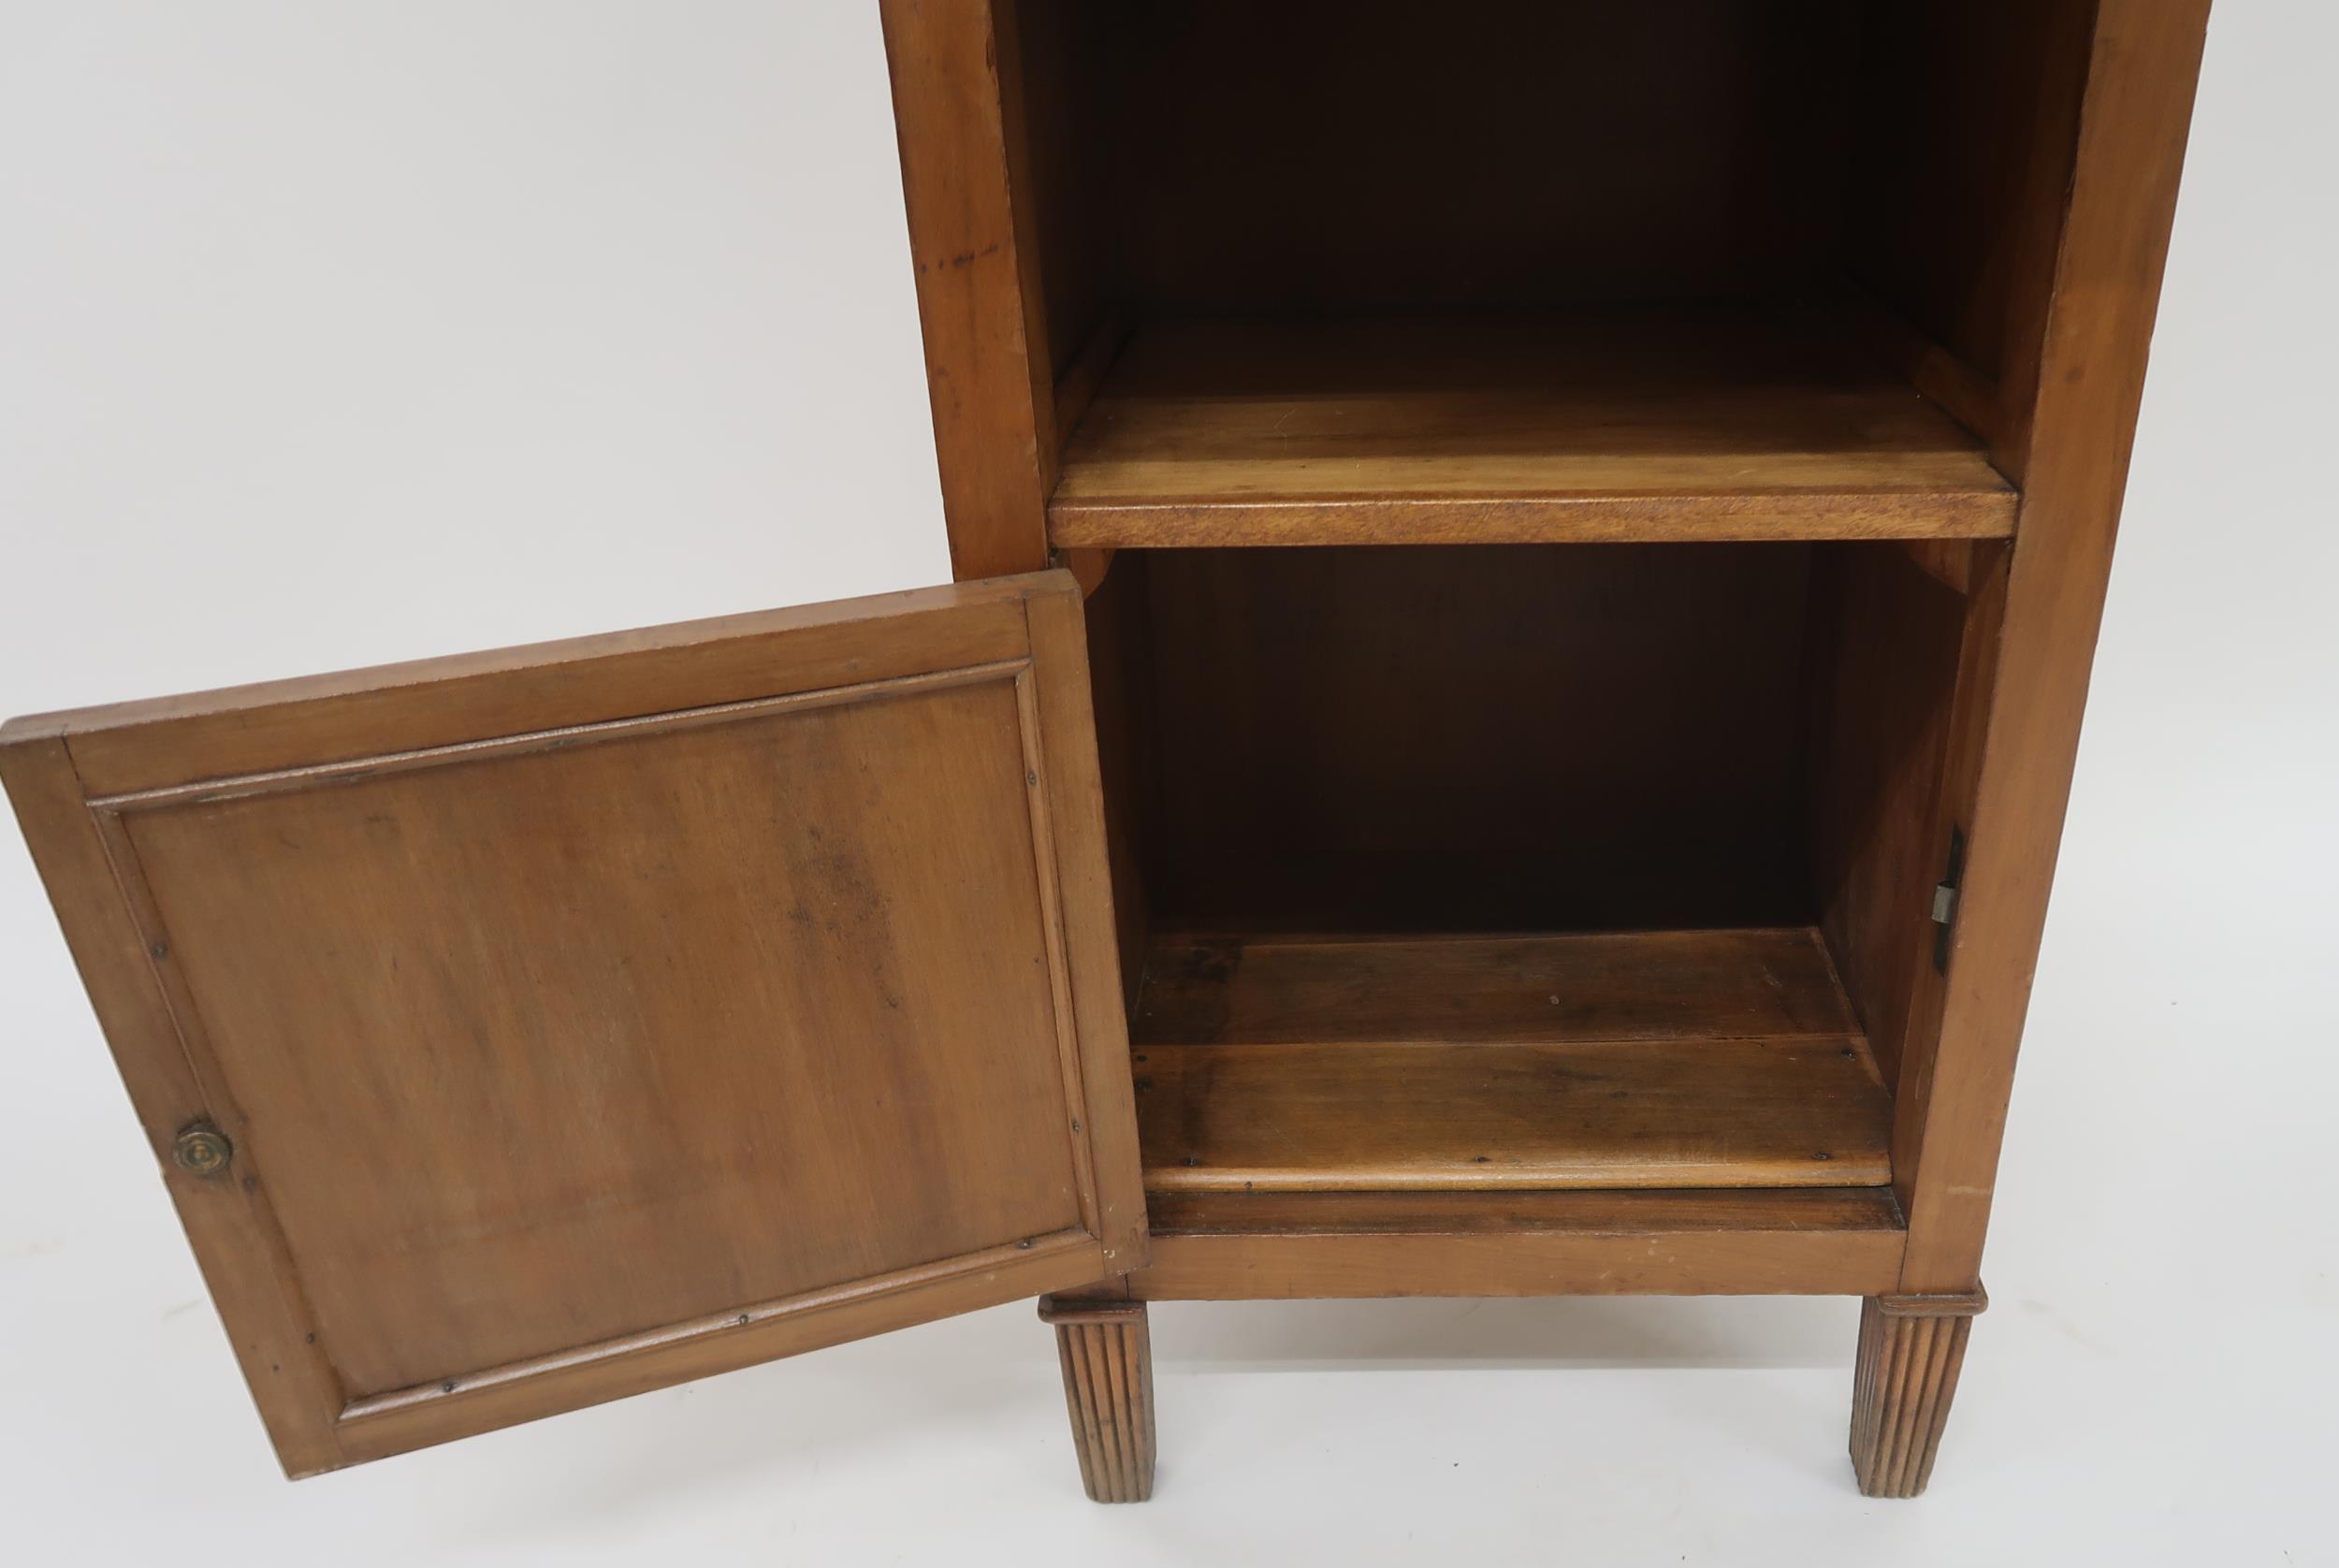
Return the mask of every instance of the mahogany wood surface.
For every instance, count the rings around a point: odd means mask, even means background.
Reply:
[[[1889,544],[1665,545],[1120,551],[1112,579],[1144,583],[1140,704],[1150,704],[1150,792],[1128,805],[1158,915],[1231,929],[1518,931],[1809,924],[1813,909],[1800,824],[1798,756],[1810,556],[1819,549],[1896,549]]]
[[[1928,1483],[1957,1385],[1973,1320],[1987,1304],[1979,1287],[1960,1296],[1872,1296],[1864,1301],[1855,1363],[1851,1450],[1860,1490],[1868,1497],[1906,1499],[1921,1495]]]
[[[1101,1503],[1147,1502],[1152,1494],[1155,1459],[1153,1368],[1147,1309],[1142,1301],[1070,1299],[1053,1296],[1041,1299],[1039,1315],[1055,1328],[1068,1407],[1083,1486],[1090,1500]]]
[[[1498,1],[1433,14],[1403,0],[880,0],[955,588],[19,720],[0,730],[0,774],[279,1455],[300,1474],[1049,1290],[1083,1481],[1099,1501],[1148,1496],[1155,1461],[1147,1299],[1778,1291],[1864,1296],[1852,1451],[1867,1495],[1924,1489],[1961,1367],[2158,291],[2209,0],[1693,0],[1661,8]],[[1945,970],[1934,963],[1931,891],[1967,842]]]
[[[1883,348],[1919,385],[1986,439],[2009,473],[2008,454],[2023,448],[2037,390],[2041,331],[2075,160],[2075,129],[2085,82],[2096,0],[1899,0],[1864,8],[1851,104],[1841,242],[1845,269],[1886,304],[1897,326]]]
[[[1970,822],[1974,791],[1983,760],[1983,739],[1996,686],[2011,551],[1999,544],[1981,563],[1968,591],[1968,609],[1957,650],[1955,682],[1945,719],[1944,760],[1924,840],[1932,846],[1934,863],[1945,871],[1959,836]],[[1935,1073],[1939,1067],[1955,928],[1944,933],[1936,925],[1931,940],[1933,961],[1914,966],[1892,1070],[1896,1097],[1894,1145],[1895,1185],[1904,1210],[1911,1199]],[[1957,915],[1961,922],[1970,916],[1960,887]],[[1881,1020],[1879,1030],[1895,1034],[1890,1020]],[[1963,883],[1966,866],[1959,864],[1957,880]]]
[[[158,1156],[191,1125],[218,1129],[234,1150],[224,1173],[170,1172],[171,1187],[288,1469],[300,1474],[1132,1267],[1146,1249],[1076,586],[1062,573],[27,720],[0,731],[0,764]]]
[[[1150,620],[1144,612],[1146,569],[1141,557],[1125,560],[1116,553],[1114,564],[1084,603],[1099,764],[1103,785],[1116,941],[1126,1005],[1133,1008],[1144,973],[1153,913],[1146,866],[1152,825],[1158,818],[1159,765],[1155,745],[1158,728],[1153,704]]]
[[[1883,1291],[1897,1276],[1906,1231],[1889,1189],[1813,1187],[1710,1191],[1307,1193],[1156,1193],[1149,1199],[1155,1225],[1152,1262],[1124,1278],[1128,1291],[1144,1299],[1193,1299],[1660,1294],[1852,1294]]]
[[[1673,307],[1562,314],[1167,322],[1142,326],[1100,384],[1067,447],[1048,518],[1055,544],[1158,546],[1986,536],[2010,531],[2015,497],[1977,440],[1857,344],[1840,322],[1806,312]]]
[[[1164,934],[1154,946],[1130,1028],[1133,1044],[1309,1043],[1335,1039],[1380,1042],[1553,1043],[1844,1035],[1858,1032],[1818,933],[1805,928],[1418,937],[1179,932]]]
[[[1910,1233],[1904,1292],[1969,1291],[1977,1279],[2011,1085],[2056,861],[2148,354],[2208,14],[2208,0],[2099,0],[2075,170],[2057,255],[2027,448],[2011,467],[2022,478],[2024,501],[2009,569],[1978,771],[1967,813],[1970,845],[1930,1089],[1903,1113],[1914,1118],[1912,1168],[1904,1172]]]
[[[1107,327],[1120,319],[1122,240],[1111,214],[1128,191],[1126,162],[1117,139],[1097,130],[1111,122],[1120,91],[1114,73],[1097,66],[1115,52],[1126,33],[1125,8],[1080,0],[989,0],[997,23],[998,76],[1010,151],[1010,194],[1024,248],[1024,301],[1044,335],[1049,365],[1056,381],[1057,445],[1081,399],[1064,397],[1064,384],[1078,377],[1078,360],[1098,346],[1118,347]]]
[[[1879,1185],[1888,1183],[1891,1103],[1812,932],[1790,931],[1353,941],[1283,937],[1157,942],[1133,1026],[1137,1095],[1148,1191],[1186,1192]]]
[[[1902,551],[1826,552],[1815,564],[1809,667],[1814,715],[1805,768],[1806,833],[1824,940],[1887,1082],[1897,1084],[1910,1010],[1935,944],[1931,890],[1947,874],[1948,840],[1938,808],[1969,601]],[[1987,542],[1966,549],[2003,548]]]
[[[1365,1043],[1150,1047],[1136,1079],[1150,1190],[1342,1190],[1872,1185],[1888,1183],[1891,1102],[1861,1037],[1844,1035],[1722,1040],[1576,1041],[1561,1044]]]
[[[1018,227],[1011,168],[1025,160],[1021,122],[1003,106],[1000,35],[1012,27],[990,0],[880,0],[945,514],[954,576],[962,581],[1039,570],[1048,563],[1043,514],[1055,455],[1053,363],[1037,275],[1039,239]]]
[[[1837,259],[1859,8],[1833,0],[1669,0],[1663,7],[1485,0],[1427,15],[1414,0],[1023,0],[1028,92],[1104,172],[1042,195],[1034,206],[1047,224],[1103,227],[1111,241],[1097,260],[1122,299],[1140,314],[1496,308],[1618,300],[1752,297],[1802,285]]]

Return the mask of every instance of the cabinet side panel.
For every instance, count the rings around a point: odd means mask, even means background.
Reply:
[[[1118,949],[1126,1007],[1133,1011],[1143,977],[1150,929],[1150,881],[1143,858],[1156,839],[1159,780],[1149,618],[1145,591],[1146,561],[1142,552],[1121,552],[1098,588],[1087,599],[1085,614]]]
[[[884,0],[881,7],[953,575],[960,581],[1040,570],[1047,564],[1044,510],[1053,450],[1053,414],[1044,329],[1026,316],[1025,238],[1017,231],[993,7],[987,0],[937,5]]]
[[[2032,425],[2032,457],[2012,558],[1995,684],[1970,814],[1969,847],[1934,1077],[1916,1138],[1909,1191],[1910,1246],[1901,1289],[1918,1293],[1969,1290],[1978,1275],[2012,1077],[2051,886],[2159,292],[2206,24],[2208,0],[2102,0],[2096,26],[2070,206],[2063,228]]]
[[[1814,572],[1813,725],[1807,795],[1812,873],[1826,943],[1888,1084],[1899,1081],[1904,1027],[1918,972],[1931,964],[1930,889],[1944,874],[1944,853],[1935,833],[1935,815],[1966,608],[1965,596],[1929,574],[1896,546],[1823,548]]]
[[[2094,0],[1889,0],[1865,7],[1851,139],[1845,258],[1853,277],[1983,383],[1999,465],[2018,474],[2046,301],[2069,180]]]
[[[1047,370],[1060,382],[1117,302],[1115,227],[1108,219],[1122,147],[1112,106],[1118,92],[1125,17],[1119,8],[1082,0],[1014,0],[1011,48],[1002,57],[1014,67],[1002,73],[1019,232],[1027,237],[1026,279],[1036,283],[1038,318],[1044,323]]]

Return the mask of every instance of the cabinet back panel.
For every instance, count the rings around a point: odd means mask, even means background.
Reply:
[[[1852,19],[1844,0],[1687,0],[1654,7],[1531,0],[1426,9],[1407,0],[1140,0],[1100,23],[1074,0],[1025,0],[1018,8],[1028,123],[1076,142],[1037,167],[1025,208],[1039,229],[1114,224],[1123,296],[1137,312],[1499,305],[1762,293],[1806,283],[1834,256]],[[1068,299],[1049,306],[1052,332],[1082,316],[1098,256],[1057,237],[1045,242]]]
[[[1547,929],[1793,923],[1809,915],[1795,795],[1808,546],[1529,546],[1160,551],[1147,553],[1161,789],[1148,870],[1156,907],[1170,918],[1350,929]]]

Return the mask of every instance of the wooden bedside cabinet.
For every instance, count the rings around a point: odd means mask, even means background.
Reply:
[[[1851,1447],[1869,1495],[1924,1489],[1967,1347],[2012,1068],[2060,832],[2206,20],[2206,0],[1700,0],[1424,7],[1384,0],[883,0],[955,587],[11,722],[0,771],[274,1444],[298,1476],[1016,1298],[1045,1296],[1089,1495],[1148,1496],[1155,1430],[1146,1304],[1155,1299],[1667,1293],[1862,1296]]]

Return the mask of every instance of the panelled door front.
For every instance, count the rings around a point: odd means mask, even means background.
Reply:
[[[1146,1241],[1077,588],[1061,572],[30,720],[0,731],[0,769],[131,1095],[286,1471],[308,1474],[976,1307],[1088,1282],[1140,1264]]]

